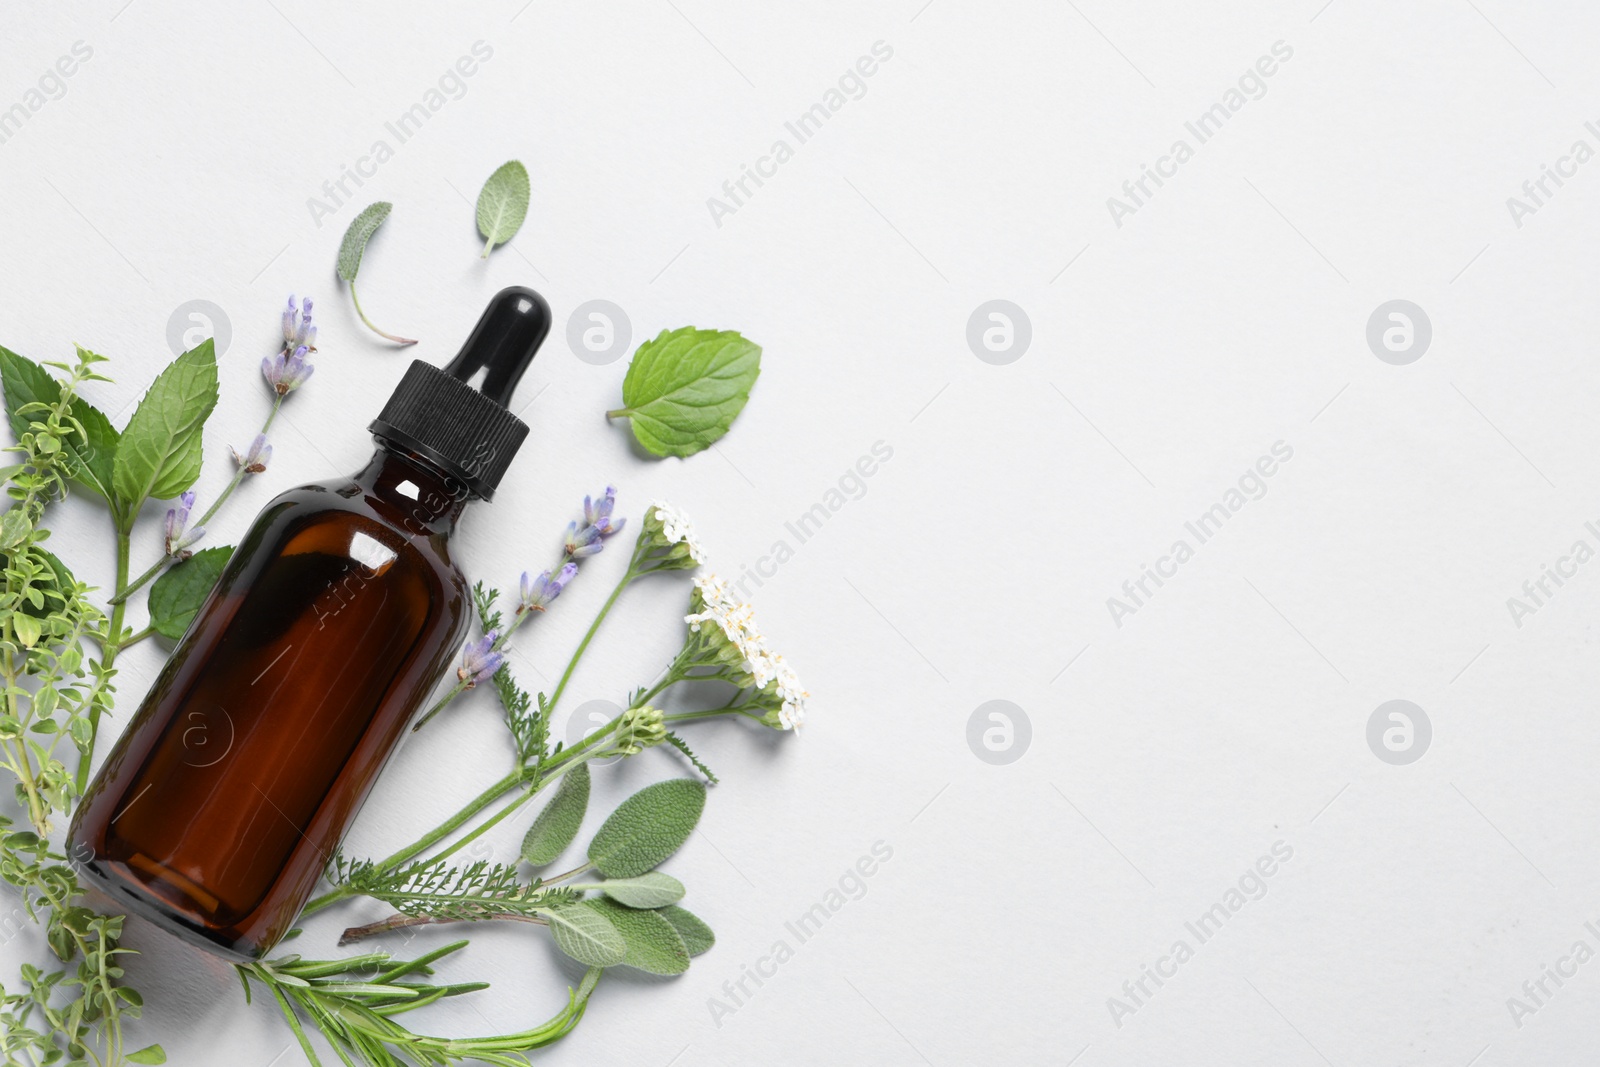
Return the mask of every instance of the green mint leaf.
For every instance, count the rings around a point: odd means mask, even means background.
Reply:
[[[72,474],[74,481],[105,499],[112,500],[113,463],[119,435],[105,414],[80,397],[74,397],[69,409],[70,414],[82,426],[83,434],[71,434],[62,444],[73,455]],[[30,403],[41,403],[52,406],[59,402],[60,384],[41,365],[0,346],[0,385],[4,391],[4,406],[13,433],[18,436],[27,431],[32,419],[29,414],[19,414],[19,409]]]
[[[733,331],[713,331],[686,327],[663,333],[637,350],[623,382],[623,408],[608,413],[608,417],[629,416],[635,437],[643,447],[658,456],[688,456],[703,450],[722,437],[745,405],[760,368],[761,348]]]
[[[609,900],[592,900],[583,903],[606,918],[621,935],[626,947],[621,963],[655,975],[675,975],[685,972],[690,966],[690,954],[684,941],[670,921],[654,911],[630,909]]]
[[[218,393],[218,380],[213,341],[209,339],[175,359],[153,382],[122,433],[113,461],[112,485],[116,498],[131,519],[146,498],[173,498],[193,484],[201,469],[202,427],[215,405]]]
[[[153,1044],[126,1055],[126,1060],[130,1063],[144,1065],[159,1065],[167,1063],[167,1057],[161,1045]]]
[[[477,226],[486,243],[481,257],[487,259],[494,246],[508,242],[524,222],[529,205],[531,190],[529,177],[525,167],[520,162],[513,160],[501,166],[488,179],[481,190],[476,207]]]
[[[706,789],[700,782],[689,779],[670,779],[646,787],[625,800],[604,823],[591,842],[588,853],[591,864],[608,878],[628,878],[650,871],[678,850],[691,834],[703,811]]]
[[[586,811],[590,790],[590,774],[586,764],[580,764],[564,775],[555,796],[539,815],[525,837],[521,849],[522,857],[535,867],[551,863],[565,851],[576,836]]]
[[[674,904],[685,896],[685,887],[677,879],[658,871],[651,871],[631,878],[611,879],[601,883],[572,887],[578,889],[598,889],[611,899],[634,909],[652,909]]]
[[[338,277],[348,283],[356,280],[367,243],[386,219],[392,209],[392,203],[380,201],[372,204],[356,216],[345,233],[338,253],[337,264]]]
[[[152,627],[161,635],[173,640],[181,638],[216,583],[233,551],[232,546],[217,546],[198,551],[189,560],[176,564],[156,579],[149,592],[148,605]]]
[[[575,960],[588,966],[607,967],[623,962],[627,948],[624,939],[608,916],[580,902],[563,907],[544,910],[541,914],[549,924],[555,943],[560,950]]]
[[[709,950],[715,943],[714,933],[706,923],[683,907],[676,905],[672,905],[656,910],[660,915],[672,924],[682,938],[690,955],[697,956]]]

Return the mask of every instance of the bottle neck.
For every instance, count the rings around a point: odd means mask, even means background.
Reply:
[[[355,481],[370,495],[382,501],[402,514],[404,526],[416,535],[452,533],[466,505],[475,498],[464,484],[444,472],[417,453],[409,451],[380,437],[375,437],[376,449],[370,461],[355,477]]]

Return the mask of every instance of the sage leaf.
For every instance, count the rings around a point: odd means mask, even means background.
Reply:
[[[218,380],[213,341],[209,339],[175,359],[153,382],[122,432],[113,460],[112,489],[130,522],[146,498],[166,499],[177,496],[192,485],[200,473],[203,425],[215,406],[218,393]]]
[[[607,897],[631,908],[640,909],[652,909],[674,904],[683,898],[686,892],[684,886],[677,879],[658,871],[651,871],[631,878],[610,879],[605,882],[572,887],[582,889],[596,889],[602,891]]]
[[[506,163],[496,170],[485,183],[478,198],[476,209],[477,226],[486,243],[481,258],[487,259],[494,246],[508,242],[523,224],[528,210],[531,192],[529,176],[523,164],[514,160]]]
[[[367,243],[392,211],[392,202],[374,202],[357,215],[345,232],[339,249],[337,261],[337,273],[339,278],[348,283],[356,280]]]
[[[62,444],[72,456],[70,467],[73,480],[108,501],[112,500],[113,463],[119,435],[105,414],[76,395],[69,406],[70,415],[82,427],[83,433],[70,435]],[[60,383],[40,364],[0,346],[0,386],[3,390],[5,411],[13,433],[20,439],[33,420],[32,415],[18,411],[26,404],[41,403],[52,407],[60,401]]]
[[[550,864],[565,851],[576,836],[586,811],[590,790],[590,775],[587,765],[582,763],[565,774],[555,795],[533,823],[522,843],[521,854],[526,861],[535,866]]]
[[[725,435],[745,405],[760,368],[761,348],[734,331],[713,331],[688,327],[663,332],[637,350],[623,382],[623,408],[608,412],[608,418],[629,417],[635,437],[644,448],[658,456],[688,456],[703,450]]]
[[[605,914],[586,906],[584,901],[549,909],[540,913],[549,924],[555,943],[560,950],[575,960],[588,966],[607,967],[623,962],[626,955],[626,944],[623,936]]]
[[[625,953],[620,963],[656,975],[673,975],[683,973],[690,965],[690,954],[684,941],[672,924],[656,911],[626,908],[610,900],[591,900],[584,903],[607,919],[620,934],[625,944]]]
[[[168,569],[152,585],[148,599],[151,626],[159,634],[173,640],[181,638],[216,583],[233,552],[232,546],[216,546],[196,552],[191,558]]]
[[[388,333],[376,326],[365,314],[361,307],[355,284],[367,244],[392,211],[392,203],[380,201],[370,205],[353,219],[342,239],[336,263],[337,276],[348,284],[356,313],[365,325],[380,336],[403,345],[416,344],[415,340]]]
[[[657,913],[670,922],[682,938],[690,955],[697,956],[709,950],[715,943],[714,933],[706,923],[683,907],[675,905],[657,909]]]
[[[590,862],[608,878],[629,878],[650,871],[678,850],[692,832],[704,808],[706,789],[699,781],[680,778],[655,783],[642,789],[623,802],[604,823],[591,842],[588,852]]]

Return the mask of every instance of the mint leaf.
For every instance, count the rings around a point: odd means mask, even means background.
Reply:
[[[697,956],[709,950],[715,943],[714,933],[708,925],[688,910],[676,904],[657,909],[657,913],[671,923],[682,938],[690,955]]]
[[[557,947],[573,959],[588,966],[607,967],[623,962],[626,952],[626,942],[608,916],[580,902],[539,912],[548,923]]]
[[[114,455],[111,484],[115,495],[130,520],[146,498],[174,498],[193,484],[201,469],[202,427],[217,401],[218,383],[213,341],[209,339],[175,359],[153,382],[122,433]]]
[[[677,879],[658,871],[651,871],[631,878],[610,879],[601,883],[572,886],[577,889],[594,889],[602,891],[607,897],[631,908],[640,909],[652,909],[674,904],[683,898],[686,892],[684,886]]]
[[[713,331],[686,327],[663,333],[637,350],[623,382],[624,407],[608,413],[608,417],[629,416],[635,437],[643,447],[656,455],[689,456],[706,448],[723,436],[745,405],[760,368],[761,348],[733,331]]]
[[[534,866],[543,866],[552,862],[564,852],[576,836],[586,811],[590,789],[590,775],[587,765],[581,764],[565,774],[555,796],[539,815],[525,837],[521,849],[522,857]]]
[[[69,409],[71,415],[83,429],[83,434],[71,434],[62,443],[73,458],[71,466],[73,480],[108,501],[112,499],[113,464],[119,435],[105,414],[80,397],[74,397]],[[19,413],[19,409],[32,402],[53,406],[60,401],[60,383],[36,362],[0,346],[0,385],[4,391],[4,406],[13,433],[19,437],[27,431],[32,420],[29,414]]]
[[[501,166],[487,180],[480,193],[476,208],[477,226],[486,243],[481,258],[487,259],[494,246],[508,242],[524,222],[529,205],[531,190],[529,176],[523,164],[514,160]]]
[[[706,790],[700,782],[689,779],[671,779],[645,787],[625,800],[611,815],[596,834],[589,848],[589,858],[594,867],[608,878],[628,878],[650,871],[678,850],[692,832],[703,810]]]
[[[392,203],[379,201],[370,205],[353,220],[343,237],[337,257],[337,273],[339,278],[347,282],[355,282],[366,246],[376,231],[387,218],[392,209]]]
[[[148,605],[152,627],[161,635],[173,640],[181,638],[216,583],[233,551],[232,546],[217,546],[198,551],[189,560],[176,564],[156,579],[149,592]]]
[[[690,954],[684,941],[671,923],[657,912],[627,908],[608,900],[591,900],[583,903],[606,918],[620,934],[626,947],[621,963],[655,975],[673,975],[683,973],[690,965]]]

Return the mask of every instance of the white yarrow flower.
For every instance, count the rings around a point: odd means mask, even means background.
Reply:
[[[657,501],[652,506],[654,517],[661,523],[663,536],[669,544],[682,543],[686,545],[691,559],[697,564],[706,564],[707,555],[687,515],[674,506],[663,501]]]
[[[783,729],[796,729],[804,719],[807,694],[795,673],[772,648],[757,626],[752,607],[734,599],[725,581],[714,575],[696,577],[694,583],[702,609],[684,617],[691,631],[698,633],[709,624],[714,625],[738,658],[740,671],[749,678],[748,686],[780,702],[776,711],[777,725]]]

